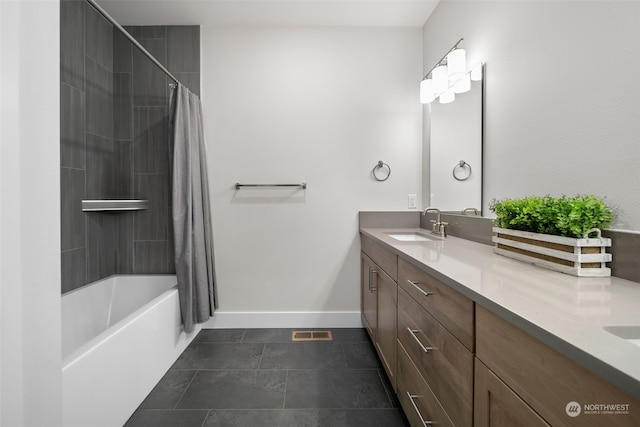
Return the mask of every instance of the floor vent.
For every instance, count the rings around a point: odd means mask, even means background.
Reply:
[[[332,331],[292,331],[292,341],[332,341]]]

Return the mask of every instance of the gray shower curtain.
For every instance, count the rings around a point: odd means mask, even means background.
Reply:
[[[206,159],[200,98],[180,84],[172,86],[170,101],[170,160],[172,180],[172,213],[175,253],[175,262],[182,318],[186,332],[192,332],[195,324],[203,322],[211,317],[216,307],[214,257]]]

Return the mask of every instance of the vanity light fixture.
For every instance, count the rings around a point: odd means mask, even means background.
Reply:
[[[469,91],[471,87],[471,81],[478,81],[482,80],[482,63],[478,64],[471,70],[467,72],[466,55],[466,50],[457,47],[465,39],[461,38],[422,79],[420,86],[420,102],[423,104],[428,104],[439,98],[441,103],[448,103],[455,100],[455,95]]]
[[[445,91],[446,91],[449,86],[449,82],[448,78],[447,67],[444,65],[439,65],[434,68],[431,72],[433,81],[433,87],[435,94],[440,94]]]
[[[446,56],[447,68],[447,72],[449,81],[453,82],[459,79],[466,74],[466,54],[465,50],[460,48],[456,48],[448,53]]]
[[[455,94],[452,88],[449,88],[439,96],[439,100],[441,104],[444,104],[452,102],[455,100]]]
[[[425,79],[421,81],[420,86],[420,102],[423,104],[427,104],[433,102],[435,99],[435,93],[433,85],[433,81],[430,77],[429,79]]]

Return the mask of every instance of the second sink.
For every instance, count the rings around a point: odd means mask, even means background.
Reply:
[[[625,325],[621,326],[604,326],[603,329],[608,332],[628,341],[635,345],[640,346],[640,325]]]

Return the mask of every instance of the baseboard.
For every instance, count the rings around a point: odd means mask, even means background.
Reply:
[[[206,322],[201,325],[203,329],[260,328],[359,328],[363,327],[361,319],[361,315],[359,311],[349,312],[232,312],[216,311],[213,316]]]

